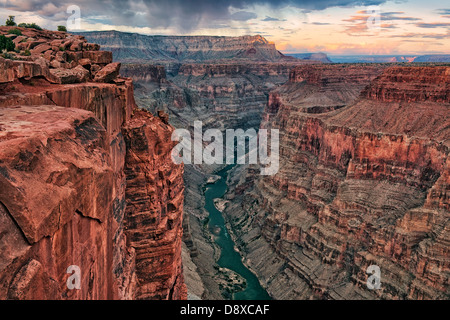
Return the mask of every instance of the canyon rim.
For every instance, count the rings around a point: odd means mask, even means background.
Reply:
[[[450,300],[450,76],[449,9],[436,6],[421,14],[422,6],[411,0],[411,8],[402,10],[397,3],[381,0],[375,8],[370,1],[305,2],[221,1],[214,7],[201,0],[189,4],[130,0],[107,10],[98,1],[74,3],[5,2],[0,18],[6,21],[0,29],[0,300]],[[263,305],[241,310],[269,310]],[[193,311],[211,310],[192,304]]]

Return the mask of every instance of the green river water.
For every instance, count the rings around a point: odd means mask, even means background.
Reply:
[[[230,269],[241,275],[246,281],[246,290],[238,292],[233,295],[233,300],[267,300],[271,299],[267,292],[261,286],[257,278],[250,270],[246,268],[242,262],[240,254],[234,249],[235,245],[226,228],[224,219],[221,212],[217,210],[214,204],[214,198],[221,198],[225,193],[227,189],[226,180],[228,172],[234,165],[229,165],[217,173],[221,178],[213,184],[207,184],[205,192],[205,208],[209,213],[209,226],[210,228],[220,227],[220,233],[215,236],[215,241],[221,249],[221,255],[217,263],[221,267]]]

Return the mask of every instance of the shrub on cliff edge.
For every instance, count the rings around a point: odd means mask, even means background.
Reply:
[[[9,16],[9,17],[6,21],[5,25],[8,26],[15,26],[16,24],[14,20],[15,18],[15,16]]]
[[[23,34],[22,33],[19,29],[15,28],[14,29],[10,29],[8,32],[8,34],[14,34],[19,36]]]
[[[13,41],[9,38],[5,37],[4,35],[0,35],[0,52],[4,50],[8,51],[12,51],[15,49],[15,45]]]
[[[38,30],[42,30],[42,28],[38,25],[35,23],[21,23],[17,26],[25,28],[32,28]]]

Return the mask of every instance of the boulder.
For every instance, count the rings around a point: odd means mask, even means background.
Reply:
[[[101,68],[98,64],[92,64],[91,67],[91,72],[94,76]]]
[[[83,49],[87,51],[99,51],[100,49],[100,45],[93,43],[89,43],[85,42],[83,45]]]
[[[26,46],[26,50],[27,49],[31,50],[37,47],[42,44],[47,44],[47,41],[42,39],[37,40],[29,41],[25,42]]]
[[[24,40],[27,38],[24,36],[17,36],[13,41],[16,46]]]
[[[40,54],[48,50],[51,50],[52,48],[51,46],[46,43],[45,43],[37,45],[33,50],[32,48],[31,52],[35,54]]]
[[[91,60],[93,63],[100,64],[108,64],[112,62],[112,52],[108,51],[83,51],[83,58],[87,58]]]
[[[10,60],[5,59],[1,57],[0,58],[0,83],[5,83],[14,81],[14,71],[12,67],[12,61]]]
[[[94,79],[95,82],[102,82],[109,83],[113,81],[119,74],[119,72],[121,64],[119,63],[110,63],[97,72]]]
[[[74,41],[70,47],[70,50],[73,51],[81,51],[83,47],[83,44],[84,42],[80,40],[75,40],[77,41]]]
[[[55,57],[54,51],[52,50],[48,50],[44,52],[43,58],[49,61],[52,61]]]
[[[50,83],[65,84],[78,83],[85,82],[89,77],[89,71],[79,65],[72,69],[58,68],[49,70],[49,73],[46,78]]]

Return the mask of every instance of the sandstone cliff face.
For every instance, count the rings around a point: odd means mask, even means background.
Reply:
[[[139,111],[136,117],[126,124],[123,131],[127,149],[125,171],[127,182],[126,196],[127,202],[125,227],[128,241],[136,251],[136,269],[139,286],[136,298],[179,299],[185,295],[181,266],[182,217],[184,196],[183,167],[174,164],[171,158],[171,151],[173,144],[170,139],[172,130],[169,125],[154,121],[154,117],[144,111]]]
[[[450,72],[448,67],[440,66],[439,67],[429,68],[408,67],[402,68],[391,68],[376,80],[364,93],[367,98],[387,102],[433,102],[450,103],[450,98],[448,94],[450,87]]]
[[[288,80],[290,70],[297,65],[317,63],[317,61],[296,59],[285,57],[277,52],[274,46],[261,37],[151,37],[115,32],[97,32],[84,35],[91,41],[101,43],[103,48],[113,51],[114,57],[123,63],[121,69],[123,74],[132,78],[135,83],[136,104],[156,114],[162,110],[170,115],[169,121],[174,127],[192,129],[194,121],[202,121],[204,130],[210,128],[227,129],[244,128],[259,128],[261,120],[261,115],[268,100],[269,92]],[[186,166],[184,176],[186,188],[185,213],[185,242],[205,284],[203,294],[203,298],[216,299],[223,298],[220,292],[217,269],[214,268],[218,250],[211,242],[209,236],[203,233],[202,227],[205,216],[202,201],[202,185],[206,180],[207,174],[218,168],[213,166]],[[203,291],[194,285],[190,293],[195,294]],[[198,274],[191,276],[198,279]]]
[[[176,70],[165,78],[160,76],[142,77],[145,72],[133,72],[132,70],[148,69],[147,65],[142,64],[140,68],[134,65],[126,65],[127,74],[137,81],[136,90],[136,100],[138,105],[155,113],[159,110],[163,110],[171,115],[170,120],[175,127],[186,128],[193,126],[193,122],[199,120],[203,122],[204,128],[259,128],[262,113],[270,91],[287,81],[290,69],[305,62],[275,63],[254,62],[248,63],[237,62],[207,64],[201,63],[184,63],[179,65]],[[130,70],[127,66],[133,66]]]
[[[182,64],[178,70],[178,74],[184,76],[192,76],[197,77],[201,76],[210,78],[217,77],[232,77],[242,75],[275,76],[288,76],[290,70],[296,63],[266,63],[262,62],[242,63],[237,61],[224,64],[219,63],[211,64],[196,63],[190,64]],[[313,64],[318,62],[312,61],[308,62],[304,61],[300,61],[296,64],[306,64],[310,63]]]
[[[274,44],[259,36],[224,37],[204,36],[149,36],[113,31],[81,33],[90,41],[101,44],[103,49],[112,51],[116,60],[125,64],[122,66],[123,74],[132,78],[136,83],[136,99],[139,106],[155,113],[159,110],[163,110],[171,115],[171,124],[177,127],[189,128],[195,120],[201,120],[206,128],[214,123],[216,127],[236,128],[259,127],[261,114],[267,101],[269,91],[287,81],[290,69],[297,65],[319,63],[313,60],[303,60],[287,57],[277,51]]]
[[[449,239],[449,142],[449,67],[392,67],[387,69],[355,65],[351,66],[313,66],[299,67],[291,72],[290,82],[272,93],[263,119],[262,128],[280,128],[280,171],[275,176],[263,178],[256,175],[260,171],[248,168],[246,175],[233,175],[237,186],[228,194],[230,201],[227,212],[237,234],[243,238],[240,244],[248,263],[260,277],[274,298],[385,299],[446,299],[450,298],[449,279],[450,264]],[[367,269],[371,265],[378,265],[381,271],[381,290],[369,290],[366,285]]]
[[[302,60],[284,56],[277,51],[274,44],[259,36],[225,37],[203,36],[149,36],[112,31],[104,32],[88,32],[83,34],[88,40],[101,44],[103,49],[112,51],[115,59],[123,63],[123,74],[133,79],[136,84],[136,100],[139,106],[148,110],[155,114],[159,110],[163,110],[171,115],[171,123],[176,127],[188,128],[193,125],[193,120],[201,120],[206,128],[213,126],[217,128],[238,128],[259,127],[262,112],[266,104],[269,91],[287,81],[290,69],[297,65],[319,63],[313,60]]]
[[[327,55],[327,54],[320,52],[318,53],[304,53],[292,54],[288,54],[289,56],[293,56],[293,57],[305,60],[311,60],[320,61],[324,63],[330,63],[332,62]]]
[[[129,33],[113,31],[96,31],[81,33],[90,41],[100,44],[104,49],[112,52],[116,60],[124,62],[161,61],[175,61],[179,62],[186,61],[217,61],[223,59],[238,59],[262,61],[274,61],[282,59],[290,60],[291,58],[285,56],[276,50],[275,45],[259,35],[255,36],[224,37],[218,36],[151,36]]]
[[[16,60],[0,59],[0,221],[0,299],[184,299],[186,295],[181,266],[182,176],[182,167],[173,165],[169,158],[171,128],[161,120],[137,109],[134,99],[132,80],[118,76],[120,64],[112,62],[111,53],[100,51],[98,45],[90,44],[82,37],[56,32],[21,29],[23,34],[17,43],[18,47],[30,50],[31,56],[15,54]],[[77,265],[82,273],[80,290],[70,290],[65,283],[72,274],[66,273],[68,266]],[[140,190],[140,181],[136,182],[135,172],[146,175]],[[140,203],[140,196],[148,198],[147,203]],[[8,28],[2,27],[0,32],[7,33]]]
[[[159,65],[149,64],[124,64],[121,69],[121,75],[132,78],[134,82],[152,82],[160,84],[166,82],[166,71],[164,67]]]

